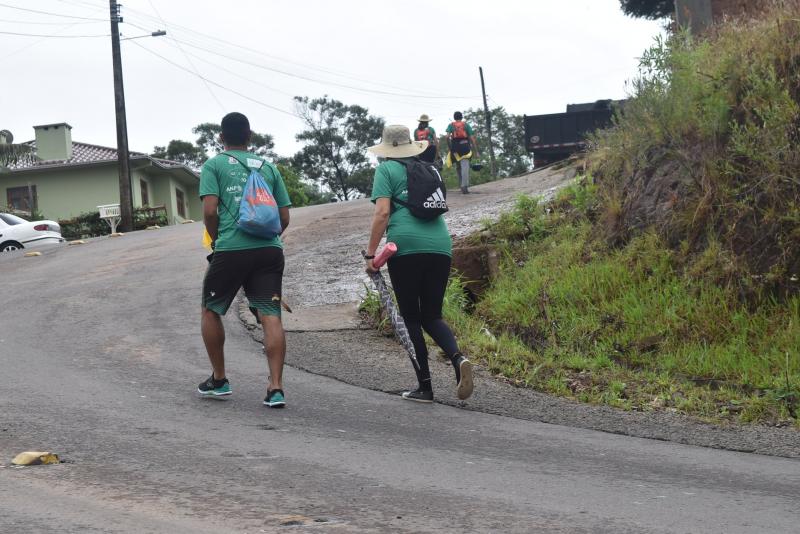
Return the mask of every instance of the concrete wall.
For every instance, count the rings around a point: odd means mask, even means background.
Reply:
[[[170,224],[178,224],[187,219],[198,220],[202,220],[202,205],[198,197],[199,191],[199,184],[195,185],[188,185],[180,181],[169,175],[165,175],[154,178],[151,174],[150,179],[158,193],[158,204],[164,204],[166,207],[168,220]],[[184,197],[186,218],[180,216],[178,211],[176,190],[180,190]]]
[[[38,202],[38,210],[44,217],[55,220],[68,219],[89,211],[96,211],[98,205],[119,203],[118,181],[115,167],[103,166],[98,167],[75,169],[65,169],[58,172],[33,172],[0,174],[0,204],[6,205],[7,188],[25,186],[29,183],[36,186]]]
[[[202,203],[199,197],[199,183],[196,185],[191,187],[187,186],[187,202],[189,205],[190,218],[196,221],[202,221],[203,215]]]
[[[177,181],[173,178],[171,181],[171,187],[173,206],[173,220],[170,222],[179,223],[189,219],[196,219],[195,212],[192,208],[192,196],[197,197],[197,188],[193,188]],[[185,218],[179,215],[177,202],[178,200],[176,190],[180,190],[183,194]]]
[[[72,147],[71,126],[65,123],[52,124],[39,126],[34,126],[36,143],[36,154],[39,159],[44,161],[53,160],[67,160],[72,157]]]
[[[148,179],[151,186],[151,194],[153,198],[150,205],[164,205],[166,209],[168,222],[172,225],[174,218],[173,199],[174,195],[171,185],[172,179],[166,175],[148,175]]]
[[[116,165],[105,165],[96,167],[0,174],[0,206],[6,206],[7,188],[35,185],[39,212],[46,218],[55,220],[68,219],[87,212],[96,211],[98,205],[119,203],[118,173]],[[152,168],[132,170],[132,190],[134,207],[142,207],[141,180],[147,181],[150,206],[165,205],[167,212],[167,217],[170,225],[184,220],[178,216],[177,206],[176,189],[180,189],[185,197],[187,218],[198,220],[202,218],[202,208],[198,198],[199,185],[188,185],[179,181],[168,172],[152,172]]]

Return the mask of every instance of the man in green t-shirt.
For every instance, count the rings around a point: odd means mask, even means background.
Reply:
[[[225,335],[221,318],[227,311],[242,286],[251,308],[255,309],[264,331],[264,343],[270,372],[264,404],[271,407],[283,407],[285,403],[282,379],[282,373],[285,356],[285,336],[281,321],[281,295],[284,258],[280,236],[268,239],[245,233],[238,227],[239,205],[251,170],[258,170],[267,184],[278,207],[282,231],[288,226],[290,200],[281,175],[275,166],[247,150],[252,134],[248,120],[242,113],[231,113],[222,118],[220,139],[226,151],[205,162],[201,172],[199,193],[202,200],[205,227],[211,238],[213,250],[203,284],[201,332],[213,370],[212,375],[197,388],[202,396],[226,396],[232,393],[225,371],[224,347]]]
[[[479,157],[476,140],[473,129],[463,118],[462,112],[454,112],[454,121],[449,124],[446,130],[451,160],[455,165],[462,194],[468,194],[470,161],[471,156]]]

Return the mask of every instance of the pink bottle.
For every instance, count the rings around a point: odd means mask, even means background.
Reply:
[[[391,257],[397,252],[397,248],[396,244],[392,242],[385,243],[385,245],[375,257],[373,260],[373,264],[376,269],[381,268],[388,260]]]

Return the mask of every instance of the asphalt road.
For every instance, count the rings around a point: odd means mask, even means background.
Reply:
[[[363,532],[610,532],[796,533],[800,522],[800,460],[702,448],[509,418],[442,405],[416,405],[392,396],[290,368],[286,374],[288,408],[281,411],[263,407],[265,363],[260,347],[247,335],[233,312],[226,318],[228,369],[235,395],[224,401],[198,399],[194,389],[210,372],[199,334],[199,287],[205,265],[198,223],[96,240],[80,246],[49,248],[38,258],[9,253],[0,258],[0,370],[0,532]],[[296,211],[289,247],[307,246],[326,233],[324,219],[343,210],[368,211],[364,202]],[[15,469],[8,464],[17,452],[40,449],[60,453],[65,464]],[[297,333],[289,335],[288,360],[336,357]],[[350,355],[361,348],[343,342],[338,350]],[[369,221],[353,217],[353,225],[366,231]],[[302,286],[292,282],[298,300]]]

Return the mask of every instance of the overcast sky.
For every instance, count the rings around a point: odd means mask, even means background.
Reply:
[[[618,0],[465,0],[453,1],[314,0],[128,0],[123,2],[122,37],[134,37],[165,28],[169,35],[126,41],[122,46],[130,150],[147,152],[176,138],[195,141],[191,128],[200,122],[218,122],[227,111],[240,111],[249,116],[253,130],[274,135],[278,154],[290,155],[298,148],[293,137],[303,127],[293,113],[292,95],[330,96],[348,103],[360,104],[390,122],[413,126],[420,113],[432,115],[434,128],[444,129],[453,111],[481,105],[478,66],[483,66],[491,106],[501,105],[514,114],[560,113],[569,104],[626,95],[625,82],[636,74],[637,58],[661,30],[659,23],[628,18],[621,13]],[[115,147],[116,141],[107,0],[1,0],[0,5],[0,32],[87,36],[78,38],[28,37],[0,33],[0,59],[3,81],[0,91],[0,129],[10,129],[18,142],[33,139],[33,125],[66,121],[73,126],[73,140]],[[49,14],[12,9],[8,6],[45,11]]]

